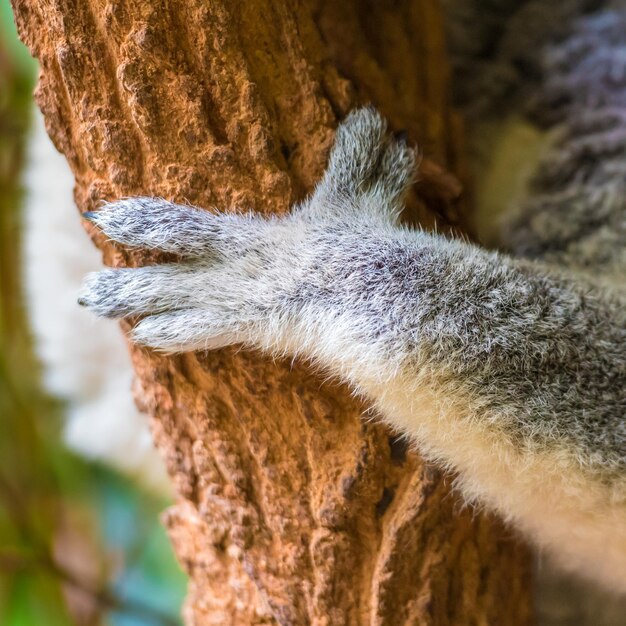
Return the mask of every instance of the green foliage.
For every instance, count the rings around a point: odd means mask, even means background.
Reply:
[[[36,70],[36,63],[33,59],[25,46],[19,41],[9,0],[0,0],[0,43],[11,58],[19,74],[24,77],[32,84]]]

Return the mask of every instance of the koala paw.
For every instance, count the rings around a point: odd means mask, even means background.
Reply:
[[[215,213],[154,198],[129,198],[107,204],[101,210],[84,215],[111,239],[126,246],[148,248],[181,255],[183,262],[146,267],[107,270],[87,276],[78,302],[105,317],[143,317],[133,329],[131,338],[139,343],[170,352],[213,348],[240,342],[266,346],[273,344],[272,333],[295,311],[294,294],[302,280],[313,280],[333,248],[342,249],[342,236],[353,236],[360,230],[369,231],[377,224],[394,224],[401,209],[401,198],[414,177],[415,153],[405,142],[389,134],[383,119],[371,107],[352,112],[339,127],[325,176],[309,199],[284,218],[264,218],[253,214]]]

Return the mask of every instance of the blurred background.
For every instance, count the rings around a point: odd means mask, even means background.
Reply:
[[[71,200],[71,178],[64,161],[50,144],[31,99],[38,68],[16,36],[9,0],[0,0],[0,623],[4,626],[78,624],[124,626],[180,624],[179,615],[186,580],[176,563],[159,516],[170,500],[158,459],[151,455],[146,425],[131,404],[130,370],[119,330],[68,317],[75,308],[75,292],[62,293],[60,285],[70,285],[84,273],[84,264],[99,264],[99,256],[82,230]],[[85,360],[80,372],[62,372],[67,334],[73,326],[101,339],[115,335],[115,358],[121,361],[116,380],[105,379],[98,369],[98,347],[81,341],[67,361],[76,363],[76,349]],[[145,444],[137,454],[129,454],[127,443],[139,432]],[[49,256],[64,257],[66,270],[42,263]],[[106,387],[113,402],[104,407],[93,401]],[[60,247],[56,256],[42,250],[43,242],[55,240]],[[102,420],[113,430],[108,447],[103,444]],[[54,322],[56,335],[42,335],[46,320]],[[72,248],[69,237],[80,240],[81,250]],[[66,232],[61,225],[66,223],[77,231]],[[29,241],[22,236],[34,225]]]
[[[38,68],[16,36],[9,0],[0,0],[0,626],[64,625],[171,626],[181,623],[179,617],[186,581],[175,560],[159,517],[170,501],[167,477],[152,447],[146,418],[136,410],[131,395],[132,371],[124,341],[116,323],[94,318],[74,303],[81,277],[100,266],[100,255],[84,232],[72,199],[72,177],[63,157],[52,147],[32,98]],[[514,118],[497,131],[498,140],[485,140],[489,129],[477,128],[475,152],[489,154],[475,175],[478,231],[489,234],[495,225],[497,212],[511,200],[511,190],[541,154],[544,137],[529,124]],[[615,626],[626,624],[626,601],[557,572],[537,558],[537,623],[544,626]]]

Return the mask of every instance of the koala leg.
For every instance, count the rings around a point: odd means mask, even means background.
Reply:
[[[107,272],[87,280],[82,300],[97,312],[120,316],[144,314],[132,337],[148,346],[171,351],[209,348],[235,342],[281,355],[301,356],[344,380],[374,403],[387,423],[410,436],[423,453],[458,472],[458,485],[467,498],[486,503],[516,523],[538,542],[559,554],[563,563],[619,588],[626,589],[626,398],[626,310],[620,300],[573,277],[559,274],[538,262],[509,258],[465,243],[399,226],[395,222],[399,201],[412,175],[413,152],[384,133],[384,125],[374,110],[355,111],[340,128],[325,177],[311,198],[288,216],[271,220],[245,218],[244,223],[224,214],[192,215],[210,228],[190,231],[181,225],[192,208],[166,204],[142,224],[145,200],[112,203],[99,223],[110,237],[116,223],[116,238],[130,245],[177,246],[185,258],[180,264]],[[166,238],[151,238],[150,231],[162,232],[160,213],[169,230]]]

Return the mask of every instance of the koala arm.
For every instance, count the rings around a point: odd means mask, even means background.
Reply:
[[[138,343],[170,352],[208,349],[238,343],[280,355],[301,356],[346,381],[372,402],[389,425],[406,434],[425,454],[458,472],[458,485],[466,498],[486,503],[516,523],[541,544],[557,552],[564,564],[626,589],[626,434],[624,426],[626,367],[626,317],[621,302],[533,261],[517,260],[458,241],[399,226],[397,220],[414,168],[414,151],[387,135],[384,121],[370,108],[355,112],[340,126],[326,175],[311,198],[284,218],[265,218],[252,214],[216,214],[151,198],[132,198],[111,204],[87,216],[111,238],[125,245],[148,247],[181,254],[183,263],[99,272],[88,277],[79,300],[100,315],[112,317],[143,316],[130,335]]]

